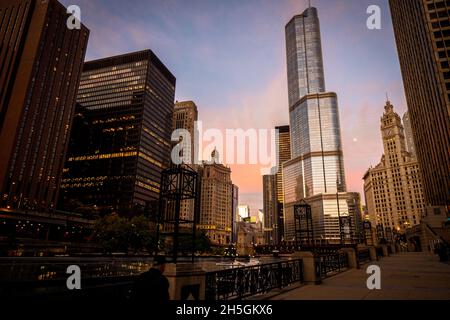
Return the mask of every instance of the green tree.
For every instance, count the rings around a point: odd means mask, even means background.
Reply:
[[[146,250],[151,253],[156,243],[155,232],[151,228],[151,224],[149,220],[142,216],[137,216],[130,219],[116,215],[108,215],[98,220],[95,225],[95,241],[100,245],[101,245],[106,253],[120,252],[127,253],[132,249],[135,253]]]

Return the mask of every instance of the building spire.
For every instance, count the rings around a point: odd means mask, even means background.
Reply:
[[[391,113],[389,112],[393,112],[394,108],[389,99],[387,95],[387,98],[385,108],[386,114]]]

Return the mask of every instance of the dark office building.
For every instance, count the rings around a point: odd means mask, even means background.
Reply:
[[[278,244],[280,239],[278,226],[280,223],[279,211],[278,207],[279,205],[277,193],[277,175],[264,175],[263,178],[263,196],[264,226],[265,228],[264,233],[265,243],[271,245]]]
[[[89,30],[83,26],[78,30],[69,30],[66,23],[69,16],[65,7],[55,0],[0,0],[0,186],[0,208],[14,210],[34,210],[45,212],[55,208],[75,104],[75,100],[89,35]]]
[[[134,214],[155,203],[159,196],[161,173],[170,164],[172,125],[176,79],[151,50],[132,53],[85,63],[78,93],[76,111],[61,188],[60,205],[63,210],[70,211],[97,210],[101,213],[117,212],[123,214]]]
[[[276,180],[277,196],[278,202],[276,206],[277,213],[276,230],[275,232],[276,236],[275,241],[281,242],[284,236],[285,213],[284,212],[284,198],[283,175],[282,169],[283,164],[291,159],[291,140],[290,125],[280,126],[275,128],[278,132],[278,137],[276,142],[278,151],[277,157],[278,167],[278,172],[276,175]]]
[[[450,58],[450,0],[390,0],[390,6],[408,106],[416,150],[423,177],[423,188],[426,205],[433,209],[432,215],[441,215],[444,219],[450,205]]]

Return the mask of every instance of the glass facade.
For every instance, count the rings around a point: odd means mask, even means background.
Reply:
[[[277,237],[273,240],[280,242],[282,236],[284,232],[284,213],[283,180],[282,164],[290,160],[291,160],[291,145],[290,126],[279,126],[274,129],[278,130],[278,135],[276,140],[278,152],[277,155],[278,171],[276,175],[276,183],[277,193],[276,195],[278,200],[276,206],[277,213],[276,216],[277,221],[276,221],[275,225],[277,229],[275,233]]]
[[[326,93],[304,97],[291,111],[290,115],[292,138],[291,137],[293,159],[300,158],[303,173],[304,195],[308,197],[321,193],[332,193],[345,191],[346,187],[340,127],[339,114],[336,94]],[[339,187],[336,186],[339,181]]]
[[[308,8],[303,14],[295,16],[286,27],[287,56],[288,70],[289,104],[291,106],[297,103],[297,101],[307,94],[313,94],[325,91],[325,85],[321,41],[319,18],[316,8]]]
[[[172,124],[174,103],[175,79],[150,50],[89,62],[85,64],[78,93],[76,110],[62,186],[61,203],[64,209],[76,211],[79,207],[94,206],[103,211],[109,212],[113,211],[124,212],[137,207],[144,208],[159,198],[160,179],[162,170],[168,167],[170,161]]]
[[[325,92],[325,85],[319,19],[317,8],[309,8],[300,15],[294,17],[286,27],[286,39],[290,118],[291,145],[292,159],[283,164],[283,184],[285,219],[285,241],[291,241],[295,234],[293,213],[295,204],[303,200],[312,206],[314,230],[316,239],[334,239],[339,238],[339,211],[349,214],[350,210],[347,202],[351,198],[351,194],[346,193],[346,185],[338,103],[337,94],[330,92]],[[359,210],[359,197],[353,211]],[[340,192],[339,201],[339,210],[337,196]]]
[[[350,217],[351,222],[349,231],[343,227],[342,230],[348,239],[358,237],[361,223],[360,195],[357,193],[340,193],[338,194],[319,195],[308,199],[308,203],[311,207],[313,220],[314,238],[317,240],[323,240],[325,239],[336,242],[340,240],[340,236],[339,217],[344,218]],[[294,203],[286,205],[285,210],[286,214],[285,237],[285,241],[293,241],[295,238],[294,211]]]
[[[268,244],[274,244],[278,243],[279,237],[278,223],[279,223],[278,209],[277,180],[277,175],[267,175],[263,177],[263,195],[264,209],[265,243]]]

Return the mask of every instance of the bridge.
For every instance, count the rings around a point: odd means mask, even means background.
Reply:
[[[366,285],[369,274],[366,274],[367,264],[360,269],[351,269],[324,280],[320,286],[306,285],[287,291],[282,291],[269,298],[273,300],[450,300],[450,264],[441,263],[437,256],[426,253],[401,253],[370,263],[381,267],[381,290],[369,290]]]
[[[353,300],[376,299],[450,299],[450,264],[441,263],[437,256],[426,253],[406,253],[396,248],[383,245],[378,247],[350,246],[339,249],[332,247],[321,248],[311,251],[298,251],[282,258],[260,257],[261,263],[257,264],[250,263],[220,270],[208,270],[208,265],[215,265],[214,261],[199,261],[195,263],[180,263],[176,265],[167,265],[166,274],[169,280],[172,300],[184,300],[190,298],[212,301],[239,300],[333,300],[338,299]],[[28,297],[39,300],[66,301],[87,301],[100,297],[115,300],[131,300],[133,283],[138,274],[148,270],[152,260],[137,258],[95,258],[91,259],[65,258],[58,263],[37,258],[11,264],[8,259],[0,260],[0,297]],[[66,267],[73,264],[79,265],[88,278],[83,278],[82,283],[83,291],[69,292],[66,287]],[[366,284],[369,276],[366,272],[368,265],[378,265],[381,269],[382,290],[369,291]]]

